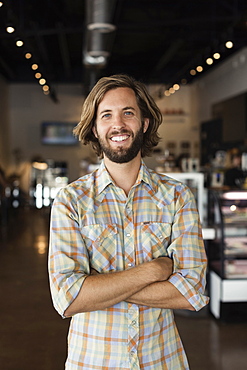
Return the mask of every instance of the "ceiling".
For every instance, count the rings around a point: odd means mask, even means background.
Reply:
[[[233,53],[247,45],[247,0],[179,0],[173,1],[155,0],[9,0],[3,0],[3,5],[0,9],[0,72],[9,82],[36,82],[34,74],[39,71],[50,86],[60,82],[81,82],[88,90],[100,76],[118,73],[127,73],[146,83],[153,83],[171,85],[185,79],[190,83],[194,78],[212,68]],[[221,54],[221,58],[209,66],[205,63],[206,58],[212,56],[216,50]],[[203,72],[190,76],[190,70],[199,65],[203,66]],[[5,29],[10,22],[15,26],[16,31],[9,35]],[[224,42],[231,38],[235,46],[231,49],[225,48]],[[25,44],[18,48],[15,43],[17,39],[22,40]],[[33,72],[31,66],[34,62],[38,64],[38,70]],[[103,26],[98,23],[111,24],[110,31]],[[27,51],[33,55],[31,59],[24,58]],[[102,8],[105,12],[102,16]]]

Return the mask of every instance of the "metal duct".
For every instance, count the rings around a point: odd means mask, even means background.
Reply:
[[[116,0],[86,0],[86,35],[83,61],[85,65],[91,65],[106,66],[106,59],[109,57],[112,46],[113,39],[113,32],[117,27],[112,23],[114,15],[116,4]]]
[[[90,30],[97,30],[100,32],[111,32],[115,30],[116,28],[114,24],[112,24],[113,17],[115,12],[116,0],[87,0],[86,5],[87,25],[87,29]]]

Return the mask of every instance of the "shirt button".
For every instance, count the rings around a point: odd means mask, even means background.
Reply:
[[[132,235],[129,233],[127,233],[126,236],[129,237]]]
[[[132,326],[135,326],[136,322],[134,319],[132,322]]]
[[[134,265],[132,263],[128,263],[128,267],[132,267]]]

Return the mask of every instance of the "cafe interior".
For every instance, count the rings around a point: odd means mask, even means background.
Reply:
[[[195,197],[202,225],[202,233],[208,260],[206,293],[210,298],[209,304],[199,312],[175,310],[176,323],[187,354],[191,370],[215,370],[246,369],[247,349],[247,2],[243,0],[202,0],[198,1],[128,0],[2,0],[0,4],[0,231],[0,281],[2,322],[0,328],[0,370],[62,370],[65,362],[69,319],[63,320],[54,309],[50,294],[47,267],[47,258],[49,246],[49,224],[51,207],[58,191],[73,181],[97,169],[101,161],[90,146],[81,144],[73,134],[73,129],[80,120],[81,108],[86,96],[100,77],[123,73],[127,74],[144,83],[161,111],[163,120],[159,130],[161,140],[151,155],[143,160],[150,169],[186,183],[191,189]]]

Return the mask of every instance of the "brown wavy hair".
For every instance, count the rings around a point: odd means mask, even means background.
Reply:
[[[158,107],[153,99],[148,92],[144,84],[127,75],[119,74],[101,78],[95,85],[85,100],[82,107],[82,112],[80,121],[73,131],[74,135],[78,137],[81,142],[85,145],[91,143],[93,148],[98,156],[102,159],[102,151],[98,141],[93,132],[92,129],[95,124],[98,107],[104,96],[109,90],[115,89],[121,87],[125,87],[130,88],[134,91],[141,114],[142,122],[145,118],[149,118],[149,125],[147,130],[144,134],[144,140],[141,152],[141,157],[150,156],[154,147],[159,143],[160,139],[158,132],[158,128],[162,122],[162,115]]]

